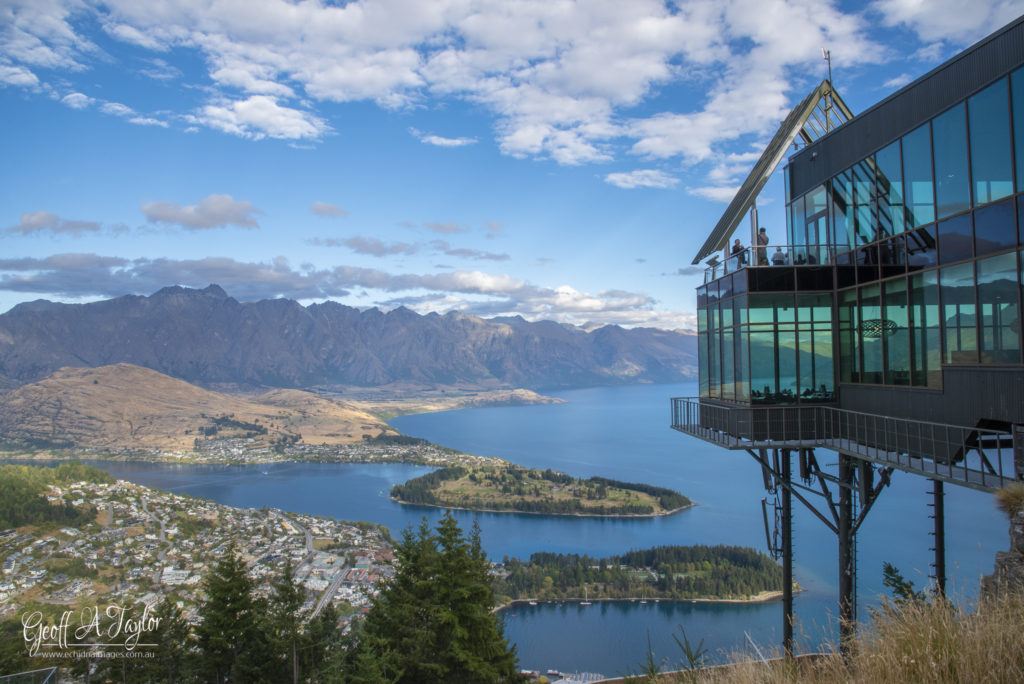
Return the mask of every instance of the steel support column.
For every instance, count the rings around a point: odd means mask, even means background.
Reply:
[[[783,637],[783,646],[786,657],[792,657],[793,653],[793,559],[792,526],[791,459],[791,451],[784,448],[781,452],[781,470],[783,485],[781,494],[782,512],[783,582],[783,610],[784,614]]]
[[[854,598],[855,584],[854,547],[853,508],[855,467],[850,456],[839,453],[838,494],[838,515],[839,595],[840,651],[845,657],[849,652],[850,645],[855,629],[855,609]]]
[[[944,483],[940,480],[932,480],[933,505],[934,541],[934,576],[936,584],[936,591],[939,596],[945,596],[946,586],[945,540],[944,505]]]

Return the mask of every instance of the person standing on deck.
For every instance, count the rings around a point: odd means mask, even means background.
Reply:
[[[767,253],[766,249],[769,243],[769,239],[766,232],[766,228],[761,227],[757,236],[757,261],[758,265],[768,265]]]

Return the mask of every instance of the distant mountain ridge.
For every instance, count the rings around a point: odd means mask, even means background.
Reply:
[[[386,313],[374,309],[363,311],[333,302],[304,306],[290,299],[273,299],[241,304],[215,284],[203,290],[169,286],[147,297],[130,295],[88,304],[63,304],[40,300],[21,304],[0,316],[0,387],[10,389],[43,379],[62,367],[97,367],[120,363],[135,364],[201,386],[228,384],[258,387],[306,388],[340,386],[375,387],[392,384],[494,387],[545,389],[645,382],[679,382],[696,378],[696,335],[650,328],[627,329],[608,325],[590,331],[549,321],[529,322],[517,316],[488,320],[456,312],[421,315],[402,307]]]

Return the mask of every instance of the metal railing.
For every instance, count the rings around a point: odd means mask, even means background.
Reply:
[[[50,667],[41,669],[13,674],[0,676],[0,684],[52,684],[57,681],[57,667]]]
[[[763,246],[746,247],[737,252],[730,252],[725,260],[714,264],[706,268],[704,282],[708,283],[742,268],[784,266],[809,266],[834,263],[836,251],[836,247],[824,244],[804,245],[772,244]]]
[[[771,448],[825,448],[863,459],[891,465],[904,470],[985,490],[998,489],[1011,481],[1024,479],[1024,430],[1018,429],[1013,432],[906,419],[853,411],[829,406],[731,406],[701,402],[698,397],[672,398],[672,428],[730,449]]]

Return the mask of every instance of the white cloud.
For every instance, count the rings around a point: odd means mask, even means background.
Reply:
[[[62,103],[74,109],[84,109],[94,102],[93,98],[91,98],[79,92],[73,92],[60,99]]]
[[[22,66],[13,66],[4,64],[0,64],[0,85],[11,85],[25,87],[33,87],[39,85],[39,79],[32,71]]]
[[[346,217],[349,212],[338,205],[320,201],[315,201],[310,207],[310,211],[316,215],[326,217]]]
[[[410,133],[424,143],[437,146],[446,147],[460,147],[477,143],[478,142],[476,138],[465,137],[449,138],[431,134],[426,134],[414,128],[410,128]]]
[[[133,109],[123,104],[115,102],[106,102],[99,107],[103,113],[115,116],[126,117],[134,115],[135,113]]]
[[[511,156],[547,158],[566,165],[613,160],[624,147],[641,156],[655,159],[680,158],[690,165],[716,158],[724,147],[744,138],[764,138],[803,92],[807,75],[821,69],[820,47],[827,44],[836,62],[847,68],[888,59],[887,47],[865,38],[871,22],[910,27],[925,42],[974,40],[1020,14],[1019,0],[976,1],[967,12],[957,0],[878,0],[867,10],[826,0],[611,0],[508,3],[500,0],[364,0],[342,3],[253,0],[245,3],[192,0],[82,2],[78,0],[9,0],[0,13],[1,82],[35,86],[37,67],[70,71],[87,67],[100,53],[81,28],[99,23],[114,38],[165,56],[169,50],[194,51],[206,66],[211,100],[184,120],[243,137],[317,140],[331,129],[314,109],[323,102],[373,101],[386,108],[431,106],[432,99],[456,98],[491,111],[499,150]],[[705,100],[650,113],[641,107],[663,88],[678,85],[709,92]],[[476,138],[417,134],[424,143],[445,146],[471,145]],[[153,72],[161,77],[181,75],[165,68]]]
[[[20,217],[19,224],[5,229],[10,233],[18,233],[25,235],[47,232],[55,234],[70,234],[75,237],[79,237],[88,232],[95,232],[100,230],[100,224],[94,222],[62,219],[50,211],[42,211],[23,213]]]
[[[255,228],[259,225],[253,214],[262,213],[247,201],[236,201],[228,194],[211,194],[197,205],[183,206],[170,202],[152,202],[141,205],[141,209],[148,221],[158,223],[177,224],[184,228],[196,230],[223,227],[230,225],[246,228]]]
[[[253,95],[245,100],[225,101],[203,107],[191,117],[193,121],[237,136],[255,139],[267,137],[282,139],[317,139],[330,129],[322,119],[307,112],[279,105],[274,97],[263,95]]]
[[[924,41],[942,41],[965,45],[975,41],[1019,17],[1022,10],[1019,0],[997,0],[990,2],[972,2],[968,7],[960,0],[877,0],[871,4],[871,9],[880,14],[886,26],[904,26],[910,28]]]
[[[730,185],[726,186],[704,186],[688,188],[687,193],[702,197],[717,202],[728,203],[734,198],[740,186],[738,185]]]
[[[612,173],[605,176],[605,181],[620,188],[631,189],[640,187],[655,188],[671,188],[678,184],[679,180],[659,170],[646,169],[627,172]]]
[[[137,125],[152,126],[156,126],[168,129],[169,125],[167,122],[150,117],[136,116],[128,118],[129,122]]]

